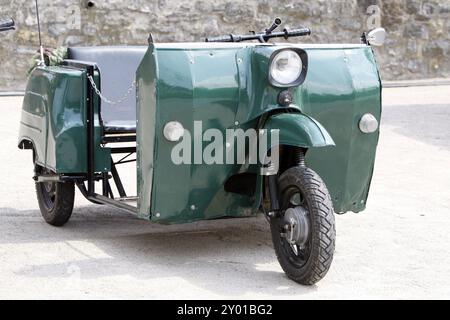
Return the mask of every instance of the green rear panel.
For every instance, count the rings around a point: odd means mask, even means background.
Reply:
[[[282,46],[221,46],[185,47],[181,44],[175,47],[161,46],[155,48],[151,46],[137,73],[139,86],[138,109],[138,164],[139,216],[163,223],[177,223],[228,216],[248,216],[256,213],[261,199],[261,178],[256,187],[256,194],[252,197],[224,192],[224,183],[233,174],[251,169],[237,165],[174,164],[171,159],[171,151],[175,144],[166,140],[162,133],[164,125],[170,121],[178,121],[193,134],[194,121],[203,120],[203,131],[213,127],[223,132],[228,128],[246,128],[255,127],[259,116],[273,109],[282,109],[277,103],[277,95],[283,89],[271,87],[267,79],[268,60],[271,54]],[[381,86],[371,47],[355,45],[351,46],[306,46],[302,47],[309,55],[309,66],[306,81],[294,93],[294,103],[296,108],[325,128],[336,145],[309,149],[307,156],[308,165],[319,173],[329,188],[336,212],[357,211],[364,209],[372,173],[378,134],[362,134],[358,128],[358,122],[362,114],[369,112],[380,118],[381,106],[380,96]]]
[[[31,141],[36,151],[37,161],[40,165],[51,169],[57,173],[69,174],[74,173],[85,173],[87,169],[86,99],[86,74],[82,71],[60,67],[40,67],[35,69],[29,78],[22,108],[22,117],[20,125],[19,143],[25,140]],[[95,101],[95,131],[95,141],[97,148],[95,159],[96,171],[110,171],[109,149],[100,147],[101,128],[98,119],[98,97]]]

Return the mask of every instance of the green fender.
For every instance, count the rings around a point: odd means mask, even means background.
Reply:
[[[279,141],[277,142],[269,138],[268,145],[268,150],[277,145],[288,145],[306,148],[332,146],[336,145],[327,130],[318,122],[311,117],[298,112],[293,113],[281,113],[270,117],[265,123],[263,128],[269,131],[279,129]],[[256,184],[255,201],[253,210],[257,210],[262,202],[262,193],[263,177],[258,175]]]
[[[315,147],[334,146],[335,144],[333,140],[325,128],[318,122],[312,118],[304,114],[298,113],[282,113],[270,117],[265,123],[264,128],[269,131],[279,129],[279,145],[289,145],[307,148]],[[271,139],[269,147],[270,148],[274,147],[277,143]]]

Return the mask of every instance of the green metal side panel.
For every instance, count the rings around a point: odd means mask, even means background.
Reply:
[[[25,140],[32,142],[34,146],[36,162],[41,166],[45,166],[46,160],[46,149],[47,143],[46,139],[47,135],[47,98],[45,94],[49,82],[42,70],[36,69],[30,77],[27,87],[23,102],[19,132],[19,143]]]
[[[371,134],[363,134],[357,126],[362,114],[371,113],[380,121],[381,111],[381,87],[378,73],[372,50],[368,47],[348,49],[311,49],[307,50],[309,58],[309,69],[305,83],[299,88],[294,100],[301,105],[303,111],[321,123],[331,135],[336,145],[335,147],[312,149],[307,153],[307,164],[319,174],[325,182],[331,194],[336,212],[343,212],[350,211],[359,212],[365,208],[374,165],[375,154],[379,135],[379,131]]]
[[[224,134],[226,129],[235,127],[234,120],[238,104],[238,81],[236,77],[237,69],[234,49],[206,50],[162,50],[155,50],[155,58],[157,62],[156,101],[156,121],[154,125],[155,134],[152,188],[151,189],[151,220],[165,223],[177,223],[228,216],[246,216],[252,213],[251,207],[252,201],[248,197],[224,192],[223,185],[228,177],[239,171],[240,165],[223,165],[185,164],[175,165],[171,159],[171,151],[175,144],[166,140],[163,136],[163,127],[167,122],[176,120],[182,123],[185,129],[194,134],[194,121],[199,120],[203,122],[203,131],[210,128],[216,128]],[[152,130],[152,111],[148,110],[155,104],[154,99],[155,95],[151,93],[153,84],[140,86],[142,82],[151,83],[154,76],[143,75],[146,64],[154,69],[150,62],[143,61],[138,72],[140,106],[138,132],[145,135],[145,140],[151,136],[145,133]],[[140,136],[138,149],[141,175],[138,179],[139,183],[140,195],[148,196],[149,186],[145,186],[145,180],[150,178],[149,168],[152,162],[145,159],[150,151],[145,152],[141,144],[145,142]],[[148,200],[141,199],[140,206],[141,217],[148,213]],[[152,60],[148,54],[144,60]],[[194,146],[192,142],[192,155]],[[147,93],[151,96],[146,98]]]
[[[33,142],[37,155],[37,162],[41,165],[53,170],[57,173],[84,173],[87,169],[86,110],[86,77],[84,72],[72,69],[57,67],[35,68],[29,79],[22,108],[22,117],[20,125],[19,142],[25,139]],[[95,158],[96,171],[110,171],[109,149],[100,148],[100,138],[101,130],[98,118],[98,98],[95,102],[96,109],[95,140],[97,147]]]

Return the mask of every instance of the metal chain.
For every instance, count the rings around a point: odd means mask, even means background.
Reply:
[[[90,74],[87,78],[90,82],[92,87],[101,100],[108,104],[115,105],[119,104],[126,100],[135,87],[136,85],[136,81],[133,81],[131,85],[128,89],[126,93],[120,98],[114,101],[110,100],[103,95],[97,87],[93,78]]]

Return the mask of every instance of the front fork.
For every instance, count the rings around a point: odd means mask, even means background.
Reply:
[[[267,213],[268,218],[273,218],[279,216],[281,212],[280,201],[280,193],[278,183],[279,171],[279,167],[277,172],[269,170],[267,177],[270,205],[270,209]],[[295,166],[305,166],[305,149],[296,147],[292,149],[289,156],[291,157],[288,163],[290,167]]]
[[[275,175],[271,175],[267,177],[268,181],[269,194],[270,204],[270,209],[268,213],[267,214],[269,218],[273,218],[279,215],[280,209],[279,199],[280,197],[279,193],[278,180],[278,176],[276,173]]]

